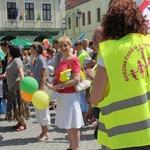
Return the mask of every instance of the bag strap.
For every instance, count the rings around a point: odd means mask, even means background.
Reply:
[[[81,79],[81,81],[85,79],[83,71],[81,69],[80,73],[81,77],[80,81]],[[72,70],[71,65],[72,67],[72,59],[70,59],[70,65],[69,65],[71,70]]]
[[[69,68],[72,69],[72,59],[71,57],[70,62]]]
[[[93,72],[97,67],[97,64],[95,64],[96,65],[92,68]]]

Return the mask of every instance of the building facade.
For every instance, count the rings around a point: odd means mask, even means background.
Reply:
[[[17,37],[19,37],[23,39],[28,39],[32,41],[41,41],[46,38],[53,38],[54,36],[58,36],[64,34],[64,29],[65,29],[63,21],[65,17],[65,0],[0,0],[0,30],[0,40],[11,40]]]
[[[100,26],[102,17],[106,12],[108,9],[108,7],[110,0],[67,0],[66,3],[66,22],[67,26],[66,35],[70,37],[73,41],[74,40],[79,37],[82,33],[86,32],[84,38],[86,38],[90,40],[92,39],[92,36],[95,29],[99,26]],[[135,0],[139,6],[143,1],[144,0],[142,0]]]

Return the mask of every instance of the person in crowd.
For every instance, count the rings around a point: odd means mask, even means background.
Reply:
[[[2,90],[3,85],[2,78],[0,81],[0,115],[2,115],[6,114],[6,101],[3,97],[3,88]]]
[[[5,100],[6,101],[7,101],[8,89],[6,78],[6,67],[9,62],[10,62],[11,58],[8,54],[9,48],[12,44],[8,41],[7,40],[3,40],[5,41],[2,41],[0,45],[1,45],[1,48],[5,56],[4,59],[3,58],[0,62],[0,66],[2,67],[2,71],[1,73],[0,80],[1,78],[3,83],[2,84],[3,97]],[[6,115],[4,120],[8,119],[7,118],[7,114]],[[5,112],[7,113],[7,111]]]
[[[89,48],[89,40],[87,39],[85,39],[83,40],[84,44],[84,49],[89,55],[91,57],[93,51],[91,51],[93,50]]]
[[[89,55],[84,49],[84,41],[82,40],[77,40],[74,46],[75,46],[76,51],[77,51],[76,55],[78,58],[80,62],[81,69],[83,72],[84,73],[86,69],[86,63],[89,61],[91,61],[91,59]],[[80,101],[81,108],[83,115],[83,119],[84,117],[84,114],[87,112],[88,108],[88,104],[87,106],[88,100],[89,99],[85,99],[88,97],[85,98],[86,94],[87,95],[86,92],[89,91],[87,90],[86,89],[85,96],[84,95],[82,91],[80,93],[80,97],[81,103]],[[85,125],[87,125],[87,121],[84,119]]]
[[[94,43],[92,45],[93,49],[92,58],[91,56],[92,60],[86,64],[88,69],[87,71],[88,73],[89,71],[88,70],[93,71],[91,69],[96,65],[97,57],[100,57],[98,55],[99,47],[99,43],[102,42],[102,28],[100,25],[99,28],[98,26],[94,32],[92,39],[92,43]]]
[[[47,76],[47,62],[45,58],[44,58],[42,54],[43,50],[43,44],[40,42],[33,42],[33,43],[30,48],[31,54],[35,56],[34,66],[33,64],[32,68],[33,76],[36,80],[38,83],[38,89],[40,90],[44,90],[45,85]],[[41,130],[42,130],[41,134],[37,137],[37,141],[40,142],[42,142],[48,139],[48,127],[50,123],[50,118],[49,107],[45,108],[47,109],[40,110],[36,108],[35,107],[35,112],[37,123],[41,125]]]
[[[53,48],[48,48],[47,51],[47,58],[48,66],[52,66],[54,69],[55,63],[55,56],[56,50]]]
[[[23,45],[19,45],[18,47],[20,50],[21,56],[20,57],[23,62],[25,58],[25,56],[23,55],[24,47]]]
[[[79,148],[80,134],[80,129],[84,124],[81,110],[80,105],[80,95],[77,91],[76,93],[74,87],[75,86],[79,83],[80,79],[80,63],[77,57],[72,54],[70,48],[71,50],[72,43],[69,37],[64,36],[60,38],[58,42],[59,42],[60,50],[63,56],[63,57],[59,63],[57,68],[55,72],[55,79],[48,86],[48,87],[53,89],[53,90],[58,92],[59,94],[57,101],[56,116],[55,125],[62,129],[67,129],[67,132],[70,144],[68,150],[78,150]],[[70,76],[72,76],[73,77],[69,80],[65,82],[61,82],[60,79],[60,72],[67,70],[67,69],[71,68]]]
[[[100,56],[99,57],[100,53],[98,56],[99,46],[99,42],[100,44],[103,40],[103,34],[102,36],[103,30],[101,26],[99,26],[99,28],[98,26],[94,32],[92,39],[93,43],[93,46],[95,50],[96,55],[96,59],[93,61],[92,59],[91,62],[87,63],[86,76],[86,77],[92,81],[93,81],[95,77],[95,73],[97,68],[97,64],[95,68],[95,65],[97,60]],[[98,125],[97,121],[99,118],[99,114],[100,110],[98,106],[94,106],[93,104],[93,107],[89,101],[88,110],[85,115],[85,118],[89,123],[90,124],[94,125],[95,130],[94,132],[94,136],[97,140],[97,135]],[[90,93],[92,88],[92,86],[87,94],[87,97],[91,98],[90,97]],[[94,66],[93,68],[91,67]]]
[[[5,55],[1,48],[0,49],[0,74],[2,74],[2,68],[3,66],[2,67],[2,62],[5,57]]]
[[[93,50],[93,41],[91,41],[93,40],[89,41],[89,48]]]
[[[4,80],[0,79],[0,115],[6,114],[6,101],[3,96],[3,81]],[[0,48],[0,76],[2,73],[2,63],[1,63],[5,56],[2,50]]]
[[[53,48],[53,44],[49,43],[49,47],[50,49]]]
[[[29,62],[31,62],[29,54],[29,51],[27,50],[25,50],[22,52],[24,57],[23,63],[24,67],[24,72],[25,76],[29,76],[31,72],[31,63]]]
[[[95,77],[91,94],[90,101],[94,106],[99,105],[100,109],[99,123],[98,130],[98,142],[103,145],[108,149],[119,150],[133,150],[137,149],[146,150],[150,149],[150,130],[149,126],[150,114],[149,98],[148,95],[150,91],[149,83],[150,83],[149,73],[150,71],[148,64],[148,59],[150,56],[150,46],[149,48],[150,35],[147,35],[147,22],[145,18],[142,14],[139,8],[133,0],[113,0],[108,10],[102,19],[103,35],[104,42],[100,43],[100,51],[101,55],[98,61],[98,65]],[[141,75],[144,71],[144,77],[141,77]]]
[[[82,40],[77,40],[75,44],[74,45],[77,52],[76,55],[78,58],[80,62],[81,68],[83,71],[86,67],[86,65],[87,61],[85,60],[90,59],[91,61],[91,58],[88,53],[84,50],[84,41]]]
[[[57,67],[60,60],[61,60],[63,56],[61,52],[60,53],[60,48],[58,43],[59,39],[58,38],[54,40],[53,43],[53,47],[54,47],[56,51],[55,56],[55,62],[54,71],[55,71]]]
[[[55,59],[55,55],[56,51],[55,48],[51,48],[53,47],[47,49],[47,56],[48,70],[48,74],[49,72],[48,79],[50,83],[52,81],[54,77],[54,73]],[[50,102],[50,110],[54,110],[56,108],[57,104],[57,99],[56,99]]]
[[[24,78],[23,65],[22,61],[20,58],[21,55],[20,50],[18,47],[12,46],[9,49],[8,55],[11,57],[11,61],[7,64],[6,71],[6,78],[8,87],[8,91],[7,108],[7,120],[10,121],[16,120],[18,122],[17,125],[13,126],[14,129],[15,127],[17,131],[22,131],[26,129],[27,127],[25,122],[25,118],[26,119],[30,118],[30,110],[28,105],[27,102],[24,101],[21,96],[20,85],[20,81]]]

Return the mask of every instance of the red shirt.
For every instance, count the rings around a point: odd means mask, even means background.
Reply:
[[[63,59],[61,59],[55,72],[55,76],[57,83],[57,84],[61,84],[62,82],[59,80],[60,76],[60,72],[61,72],[70,68],[71,68],[73,74],[74,73],[80,73],[80,63],[77,57],[73,57],[71,60],[63,61]],[[65,88],[57,91],[60,93],[74,93],[75,91],[74,87],[67,87]]]

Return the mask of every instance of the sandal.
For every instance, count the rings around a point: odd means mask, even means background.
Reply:
[[[20,124],[18,123],[15,125],[11,127],[15,129],[19,128]]]
[[[19,131],[23,131],[24,130],[27,128],[26,125],[21,125],[15,130],[19,132]]]
[[[48,135],[44,135],[44,136],[38,138],[37,141],[38,142],[42,142],[46,140],[48,140],[49,136],[48,138]]]
[[[42,134],[42,133],[37,137],[36,138],[37,141],[41,138]]]

